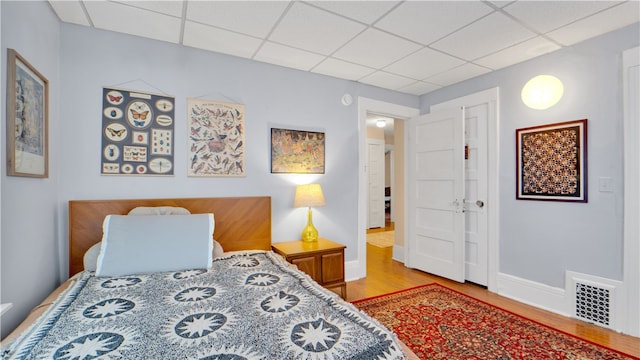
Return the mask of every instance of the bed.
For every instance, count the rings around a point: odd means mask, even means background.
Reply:
[[[271,251],[271,197],[236,197],[230,198],[142,199],[138,200],[86,200],[69,202],[69,279],[32,311],[26,320],[2,342],[2,359],[116,359],[412,359],[417,358],[396,337],[376,321],[316,283],[308,276]],[[159,209],[179,209],[188,212],[179,216],[156,213]],[[215,241],[206,243],[200,239],[212,234]],[[139,209],[149,216],[134,216]],[[172,231],[180,228],[180,236]]]

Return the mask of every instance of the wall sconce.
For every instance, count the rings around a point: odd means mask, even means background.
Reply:
[[[379,128],[384,128],[386,125],[386,120],[384,119],[378,119],[376,122],[376,126]]]
[[[308,207],[308,222],[306,226],[302,231],[301,237],[304,242],[315,242],[318,238],[318,230],[313,226],[312,219],[312,215],[311,206],[323,206],[326,204],[320,184],[308,184],[304,185],[297,185],[294,200],[294,208],[303,207]]]
[[[557,77],[550,75],[538,75],[527,82],[524,86],[521,93],[521,97],[524,104],[533,109],[542,110],[547,109],[554,105],[562,98],[564,89],[561,81]]]

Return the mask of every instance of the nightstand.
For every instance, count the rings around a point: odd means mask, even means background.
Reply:
[[[333,289],[340,288],[340,295],[344,300],[346,297],[346,283],[344,277],[344,250],[347,246],[319,237],[317,242],[311,242],[295,241],[275,243],[271,245],[274,252],[282,256],[289,262],[295,265],[302,271],[309,275],[315,281],[327,289]]]

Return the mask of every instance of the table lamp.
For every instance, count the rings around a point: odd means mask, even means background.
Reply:
[[[312,219],[312,215],[311,206],[325,206],[325,201],[320,184],[307,184],[305,185],[298,185],[295,192],[294,205],[295,208],[302,207],[308,207],[308,222],[306,226],[302,231],[301,237],[304,242],[316,242],[318,238],[318,230],[313,226]]]

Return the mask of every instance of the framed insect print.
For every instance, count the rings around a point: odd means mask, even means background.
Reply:
[[[103,103],[102,112],[102,162],[101,170],[102,174],[116,175],[155,175],[168,176],[174,174],[173,162],[174,110],[175,99],[169,96],[152,94],[142,92],[109,88],[103,88],[102,99]]]
[[[271,173],[288,173],[311,174],[324,174],[325,170],[325,134],[322,132],[304,131],[285,129],[271,128]]]
[[[587,119],[577,120],[540,126],[518,129],[516,131],[517,175],[517,191],[516,198],[522,200],[543,200],[552,201],[587,202]]]
[[[48,178],[48,80],[43,76],[21,56],[13,49],[8,49],[7,60],[7,127],[6,131],[7,159],[7,175],[43,178]]]
[[[238,177],[245,176],[245,134],[244,130],[245,110],[245,105],[241,104],[190,98],[187,102],[187,109],[188,113],[187,120],[189,129],[188,140],[188,176],[201,177]]]

